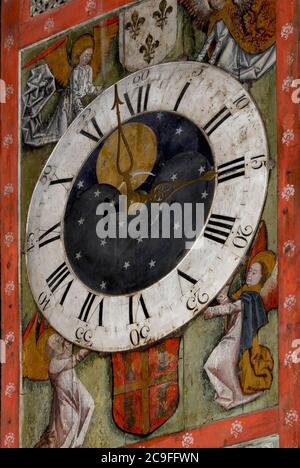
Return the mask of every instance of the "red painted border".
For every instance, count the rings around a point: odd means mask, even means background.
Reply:
[[[228,419],[227,419],[203,426],[199,428],[147,440],[135,444],[129,445],[126,447],[144,448],[222,448],[246,442],[270,435],[276,434],[278,430],[278,409],[276,408]]]
[[[1,447],[19,447],[19,369],[20,361],[19,356],[20,348],[19,344],[20,336],[19,303],[19,275],[18,263],[19,259],[18,240],[18,103],[18,10],[19,4],[18,0],[11,0],[10,4],[3,8],[1,22],[2,29],[1,42],[1,77],[6,83],[9,92],[6,104],[1,104],[1,166],[0,170],[1,218],[1,338],[7,342],[6,363],[1,366]]]
[[[296,0],[284,1],[277,0],[278,10],[277,14],[278,28],[277,40],[278,54],[277,97],[278,113],[278,137],[279,159],[278,169],[279,177],[278,235],[279,261],[279,307],[280,327],[279,331],[280,343],[280,369],[279,373],[280,391],[280,434],[282,447],[300,447],[300,364],[295,363],[291,356],[295,350],[296,340],[300,341],[300,295],[299,280],[300,246],[300,151],[299,104],[293,104],[292,99],[293,88],[289,88],[287,84],[290,77],[294,79],[300,77],[299,62],[299,24],[300,2]],[[287,197],[288,190],[292,196]],[[300,343],[296,348],[300,349]]]
[[[21,0],[20,15],[21,19],[20,28],[20,47],[23,48],[36,42],[72,27],[88,21],[95,17],[109,13],[116,9],[136,1],[137,0],[95,0],[92,2],[89,0],[74,0],[58,8],[50,10],[42,14],[32,17],[28,16],[30,0]],[[89,10],[88,5],[94,4],[95,8]]]
[[[280,350],[280,399],[279,418],[277,408],[214,423],[191,431],[195,447],[229,445],[280,432],[282,447],[300,447],[300,366],[290,359],[294,341],[300,339],[300,289],[298,285],[300,258],[300,205],[300,174],[298,105],[292,104],[291,98],[292,90],[287,87],[285,79],[299,77],[298,49],[297,0],[277,0],[278,20],[277,44],[278,48],[278,85],[279,189],[279,229],[280,293],[280,328],[279,332]],[[7,364],[2,365],[1,422],[1,447],[19,447],[20,337],[19,300],[18,193],[18,51],[23,48],[120,7],[133,2],[133,0],[95,0],[96,9],[87,10],[88,0],[73,0],[70,4],[31,18],[29,14],[29,0],[9,0],[3,5],[1,23],[1,78],[5,80],[9,88],[7,103],[1,105],[0,180],[1,208],[1,338],[7,341]],[[153,444],[157,447],[182,446],[183,436],[187,433],[182,433],[153,439],[142,444]],[[290,197],[285,196],[287,184],[293,186]],[[294,61],[290,60],[294,53]]]

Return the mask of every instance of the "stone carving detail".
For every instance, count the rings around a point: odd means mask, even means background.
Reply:
[[[31,16],[35,16],[45,12],[52,9],[59,7],[72,0],[31,0],[30,5],[30,14]]]

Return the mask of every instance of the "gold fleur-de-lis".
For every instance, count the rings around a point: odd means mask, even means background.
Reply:
[[[141,30],[141,26],[145,23],[145,19],[144,17],[140,17],[138,11],[134,10],[131,16],[131,22],[129,22],[125,25],[125,29],[130,32],[130,35],[135,41],[137,37],[138,37]]]
[[[153,60],[155,55],[155,51],[158,47],[159,46],[159,42],[157,39],[155,42],[153,36],[149,33],[145,41],[145,45],[141,46],[139,51],[144,54],[144,59],[149,65],[152,60]]]
[[[154,18],[156,22],[156,26],[160,28],[163,30],[168,21],[168,16],[172,13],[173,9],[173,7],[169,5],[169,7],[166,0],[162,0],[159,5],[159,10],[155,11],[153,14],[153,18]]]

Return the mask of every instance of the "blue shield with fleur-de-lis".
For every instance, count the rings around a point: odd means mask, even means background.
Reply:
[[[154,65],[162,62],[175,46],[177,35],[177,0],[148,0],[121,13],[120,18],[120,33],[119,37],[120,53],[120,59],[122,64],[128,71],[133,72],[144,68],[150,65]]]

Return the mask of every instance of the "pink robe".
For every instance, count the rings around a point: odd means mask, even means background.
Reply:
[[[215,401],[227,410],[234,408],[240,405],[246,404],[258,398],[264,392],[258,392],[252,395],[245,395],[242,391],[240,384],[238,373],[239,360],[240,356],[240,346],[242,327],[242,311],[240,310],[232,315],[229,331],[227,333],[213,351],[205,364],[204,368],[216,393],[215,396]],[[221,314],[216,314],[215,318]]]
[[[82,446],[89,426],[94,409],[94,400],[80,381],[75,370],[75,366],[84,356],[81,350],[82,355],[76,356],[72,355],[70,358],[62,359],[55,358],[51,360],[49,371],[49,375],[54,392],[49,426],[36,447],[39,448],[78,448]]]

